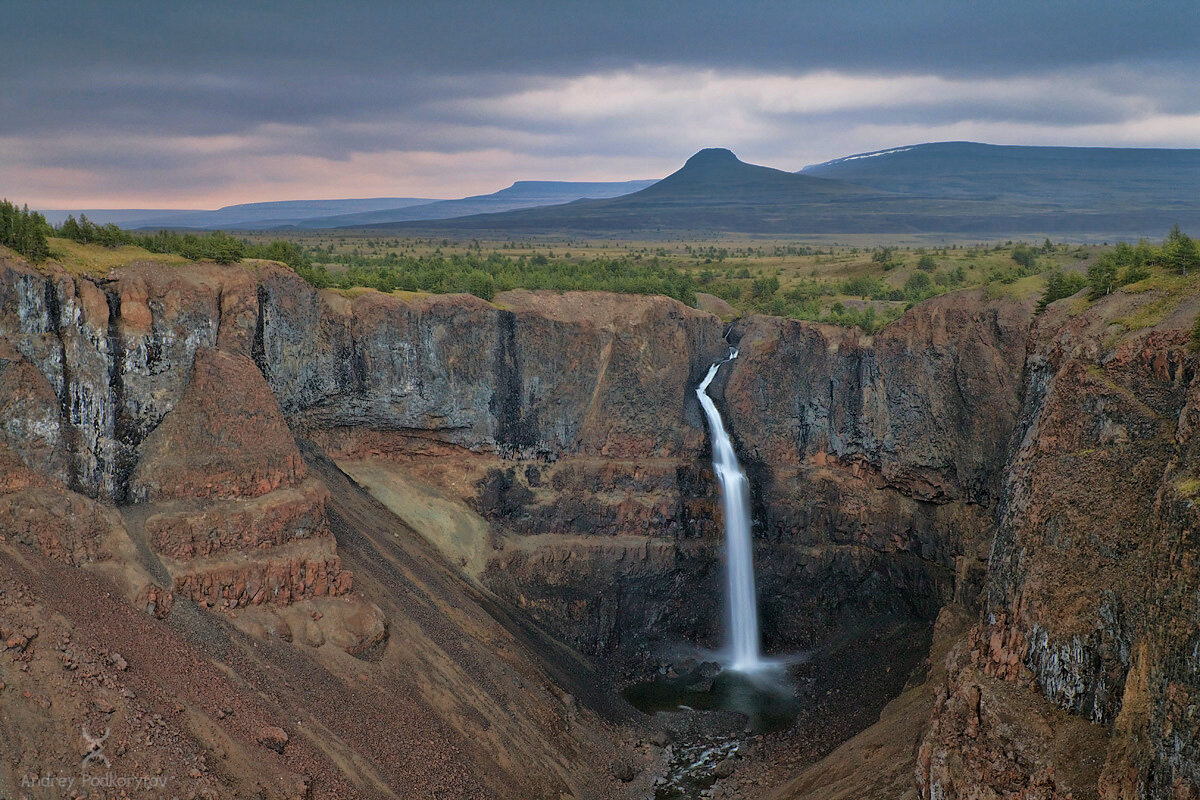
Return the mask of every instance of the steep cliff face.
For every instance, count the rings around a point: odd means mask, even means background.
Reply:
[[[924,746],[920,778],[929,796],[959,797],[1018,792],[1020,797],[1196,798],[1200,779],[1200,744],[1194,699],[1197,693],[1196,568],[1193,557],[1197,359],[1188,342],[1197,307],[1195,300],[1154,291],[1115,294],[1089,306],[1080,297],[1055,303],[1038,321],[1031,347],[1017,449],[1006,470],[981,623],[961,649]],[[1077,731],[1068,738],[1097,743],[1091,754],[1030,746],[1040,736],[1061,740],[1083,720],[1092,724],[1092,734]],[[996,714],[1025,719],[1022,725],[1002,725]]]
[[[311,429],[364,428],[376,431],[416,431],[465,448],[527,458],[555,458],[568,453],[670,457],[695,444],[698,435],[673,424],[686,405],[685,383],[705,364],[723,351],[720,320],[663,298],[633,297],[592,293],[507,292],[490,304],[468,295],[403,298],[368,292],[350,296],[299,289],[295,277],[274,272],[262,282],[261,348],[256,356],[282,407],[295,423]],[[669,411],[671,422],[663,426],[661,414]]]
[[[433,502],[492,531],[467,546],[459,534],[425,531],[455,559],[470,563],[479,580],[570,643],[592,654],[621,660],[642,651],[650,638],[709,630],[716,615],[715,500],[704,454],[705,438],[694,387],[709,364],[727,352],[720,320],[662,297],[516,292],[501,294],[492,306],[464,297],[423,298],[410,302],[369,293],[348,299],[322,294],[319,329],[344,338],[347,360],[361,359],[361,376],[307,395],[291,388],[312,383],[268,366],[266,373],[309,434],[380,496],[397,495],[400,515],[412,514],[412,505]],[[272,353],[305,325],[272,318],[264,324],[265,353]],[[699,604],[691,587],[698,578],[711,588]]]
[[[490,454],[525,448],[542,453],[566,440],[531,435],[525,416],[539,411],[522,384],[522,358],[512,338],[515,313],[461,298],[423,304],[387,299],[364,332],[355,327],[367,313],[336,293],[319,294],[277,265],[165,267],[151,262],[131,264],[102,276],[72,275],[53,263],[35,269],[15,258],[0,258],[0,569],[0,737],[10,758],[0,773],[0,793],[17,794],[26,777],[77,764],[78,725],[113,731],[109,753],[125,767],[148,764],[195,790],[228,796],[609,797],[650,779],[636,777],[658,756],[625,740],[639,730],[629,711],[597,693],[590,670],[444,565],[415,532],[325,463],[314,473],[289,426],[334,441],[367,418],[382,441],[411,430],[446,441],[479,430],[471,445]],[[303,372],[305,347],[333,328],[347,331],[346,347],[366,358],[345,382],[318,389],[287,384],[289,364]],[[320,307],[323,320],[290,347],[280,346],[276,321],[300,307]],[[114,587],[147,616],[132,626],[107,602]],[[409,364],[398,352],[407,345],[430,359]],[[618,760],[631,779],[629,786],[612,776]],[[565,385],[571,377],[562,371],[543,378]],[[395,329],[407,310],[411,327]]]
[[[0,259],[0,335],[22,360],[38,370],[59,401],[60,417],[46,428],[47,435],[64,442],[68,463],[58,473],[68,484],[90,496],[117,501],[125,499],[129,474],[137,460],[137,446],[174,406],[186,386],[197,349],[216,346],[220,332],[224,349],[248,354],[255,320],[253,283],[248,270],[201,265],[184,270],[165,269],[153,263],[136,263],[104,278],[73,277],[55,265],[40,271],[14,259]]]

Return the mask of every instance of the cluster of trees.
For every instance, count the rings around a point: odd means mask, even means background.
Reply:
[[[114,224],[98,225],[81,215],[78,221],[71,215],[54,231],[57,236],[84,244],[95,244],[108,247],[131,245],[156,253],[180,255],[190,260],[211,260],[224,264],[236,263],[244,258],[260,258],[284,262],[297,271],[311,267],[309,260],[298,246],[291,242],[276,240],[266,244],[253,244],[220,231],[205,234],[181,233],[166,230],[144,234],[123,229]]]
[[[885,246],[873,250],[871,257],[872,263],[879,265],[886,271],[891,269],[897,266],[901,263],[897,257],[897,248],[892,246]]]
[[[245,241],[219,231],[206,234],[180,233],[167,231],[145,234],[125,230],[114,224],[98,225],[82,214],[79,220],[70,215],[56,230],[58,236],[84,244],[95,244],[108,247],[118,247],[124,245],[134,245],[155,253],[174,254],[193,260],[209,259],[223,264],[235,263],[250,254],[249,247]]]
[[[27,205],[21,208],[6,200],[0,201],[0,243],[12,249],[34,262],[40,262],[50,254],[46,236],[52,230],[42,214],[29,210]]]
[[[1176,271],[1183,275],[1187,275],[1196,270],[1200,270],[1200,247],[1194,239],[1182,233],[1177,223],[1168,235],[1162,247],[1159,263],[1165,268]]]
[[[543,254],[513,258],[494,252],[486,256],[476,253],[426,256],[389,254],[378,258],[358,258],[342,271],[332,272],[324,265],[300,267],[296,271],[316,287],[347,288],[365,286],[387,292],[398,290],[438,293],[467,292],[489,301],[499,292],[516,288],[564,290],[598,290],[638,294],[665,294],[689,304],[695,304],[696,281],[692,276],[662,263],[656,258],[637,260],[623,257],[579,259],[551,258]]]
[[[1031,247],[1023,243],[1014,246],[1011,256],[1012,260],[1025,270],[1031,272],[1035,269],[1037,261],[1037,252]]]
[[[884,314],[878,314],[871,303],[860,306],[834,302],[827,310],[824,306],[823,298],[833,296],[845,287],[829,281],[800,280],[783,290],[777,276],[760,276],[739,283],[734,280],[717,280],[704,287],[707,291],[722,297],[743,310],[783,317],[823,322],[848,327],[859,327],[868,332],[877,330],[902,313],[904,307],[898,306]],[[871,279],[877,288],[883,286],[875,279]]]
[[[841,285],[842,293],[867,299],[898,301],[919,301],[942,292],[962,285],[967,279],[966,273],[962,266],[941,270],[931,275],[929,270],[922,267],[919,262],[918,270],[907,278],[902,288],[894,288],[875,276],[858,276],[847,279]],[[932,268],[936,270],[936,262]]]
[[[1185,276],[1200,270],[1200,247],[1195,240],[1183,233],[1176,224],[1161,245],[1157,247],[1142,239],[1135,246],[1121,241],[1111,250],[1100,255],[1088,268],[1086,273],[1055,271],[1049,274],[1047,288],[1039,304],[1040,309],[1056,300],[1071,296],[1088,287],[1091,300],[1111,293],[1120,287],[1144,280],[1152,275],[1155,268]]]
[[[906,307],[896,306],[880,314],[872,304],[867,304],[860,308],[846,306],[839,302],[835,302],[831,307],[828,313],[818,318],[819,321],[849,327],[857,327],[869,333],[876,331],[898,318],[904,311]]]
[[[273,259],[289,265],[302,277],[317,288],[369,287],[388,292],[399,289],[437,293],[467,292],[490,301],[499,291],[517,288],[567,290],[599,290],[644,294],[664,294],[694,305],[696,284],[693,276],[660,263],[657,258],[646,260],[625,257],[573,260],[540,254],[510,258],[494,252],[485,257],[480,253],[422,256],[391,253],[376,258],[360,254],[328,256],[324,259],[345,268],[334,272],[325,264],[314,264],[305,252],[294,243],[279,239],[265,244],[253,244],[220,231],[204,234],[163,231],[145,235],[112,225],[97,225],[82,215],[78,220],[70,216],[57,230],[57,235],[77,242],[111,247],[134,245],[156,253],[176,254],[192,260],[207,259],[226,264],[249,258]]]

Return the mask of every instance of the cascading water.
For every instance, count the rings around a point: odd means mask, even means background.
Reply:
[[[749,482],[737,459],[733,446],[714,402],[707,394],[707,389],[722,364],[737,358],[737,348],[731,348],[730,357],[713,364],[695,392],[705,413],[711,432],[714,470],[720,484],[725,523],[727,562],[727,589],[729,612],[730,669],[743,672],[755,672],[764,666],[760,653],[760,648],[751,534]]]

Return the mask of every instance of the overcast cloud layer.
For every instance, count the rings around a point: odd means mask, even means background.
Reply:
[[[970,139],[996,143],[1200,147],[1200,5],[1195,2],[948,2],[500,2],[278,3],[281,10],[196,0],[192,2],[6,3],[0,34],[0,194],[41,207],[209,207],[260,200],[384,196],[452,197],[493,191],[517,179],[618,180],[665,176],[701,146],[728,146],[748,161],[789,169],[851,153],[927,141]]]

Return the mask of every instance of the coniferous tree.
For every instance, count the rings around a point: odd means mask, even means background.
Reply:
[[[1106,253],[1089,266],[1087,272],[1087,281],[1091,289],[1091,295],[1094,299],[1111,293],[1118,287],[1118,281],[1119,267],[1115,259]]]
[[[1200,268],[1200,249],[1195,240],[1183,233],[1177,223],[1172,229],[1163,245],[1162,256],[1164,266],[1169,269],[1176,270],[1182,275],[1187,275],[1192,271]]]
[[[10,248],[34,262],[40,262],[50,255],[46,238],[49,227],[43,215],[29,210],[27,205],[20,209],[8,201],[0,201],[0,243]]]

